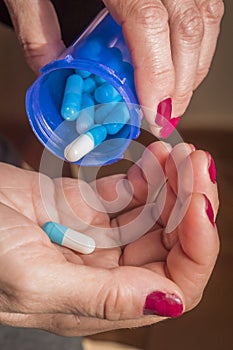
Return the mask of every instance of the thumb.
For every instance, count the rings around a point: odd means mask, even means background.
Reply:
[[[167,137],[171,130],[167,130],[175,127],[174,122],[168,123],[165,121],[177,116],[172,116],[171,97],[173,93],[175,82],[175,72],[172,59],[170,43],[170,37],[168,21],[168,14],[166,9],[160,0],[147,0],[149,1],[139,0],[122,1],[116,0],[104,0],[104,2],[115,19],[122,27],[123,33],[127,44],[130,51],[135,70],[135,84],[139,101],[142,106],[145,107],[144,113],[150,125],[152,132],[158,136]],[[159,134],[158,127],[165,128],[164,133]],[[175,117],[176,125],[178,119]],[[170,125],[163,125],[165,123]]]
[[[41,313],[41,308],[48,313],[56,312],[77,314],[83,316],[105,319],[112,321],[131,319],[140,317],[144,314],[148,314],[172,317],[177,317],[183,312],[182,292],[172,281],[160,276],[149,270],[136,267],[120,267],[109,270],[98,268],[74,265],[67,262],[66,266],[55,267],[55,269],[47,269],[47,272],[43,279],[39,278],[33,279],[39,281],[39,287],[34,283],[32,284],[36,290],[32,291],[32,296],[39,289],[40,300],[43,302],[38,305]]]
[[[5,0],[7,6],[15,29],[16,33],[23,48],[27,62],[34,72],[38,73],[39,69],[50,61],[54,59],[63,51],[65,47],[61,37],[61,33],[60,28],[55,10],[52,4],[49,0],[38,1],[24,0]]]

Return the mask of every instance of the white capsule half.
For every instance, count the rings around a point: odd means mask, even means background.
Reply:
[[[76,251],[83,254],[91,254],[95,249],[95,241],[90,237],[86,235],[68,228],[68,229],[65,233],[62,243],[62,245],[66,247]]]
[[[65,158],[69,161],[72,162],[76,162],[93,150],[95,147],[94,140],[86,134],[82,134],[65,148],[64,153]]]

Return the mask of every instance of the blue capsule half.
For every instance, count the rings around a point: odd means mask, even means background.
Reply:
[[[83,92],[86,93],[91,93],[96,89],[97,85],[97,84],[93,77],[89,77],[85,79],[84,78],[83,85]]]
[[[101,85],[107,81],[101,77],[97,75],[95,75],[94,78],[97,84],[97,85]]]
[[[98,103],[105,103],[114,102],[118,102],[121,100],[121,96],[115,88],[110,84],[106,82],[106,83],[103,84],[96,88],[94,95],[95,98]]]
[[[106,128],[102,125],[95,125],[94,127],[86,132],[85,131],[85,135],[86,135],[92,139],[94,143],[94,147],[96,147],[102,143],[106,138],[107,136],[107,132]]]
[[[78,51],[78,57],[86,59],[87,57],[91,57],[91,59],[95,61],[99,59],[102,50],[105,49],[105,46],[101,39],[99,37],[97,38],[89,38],[85,43]]]
[[[62,117],[66,120],[72,121],[76,119],[79,113],[81,105],[82,95],[83,84],[83,80],[81,76],[76,74],[75,74],[68,76],[65,87],[64,92],[61,109],[61,113]]]
[[[76,129],[79,134],[81,134],[88,130],[89,129],[94,125],[94,120],[95,104],[94,100],[90,94],[84,93],[82,97],[81,111],[80,112],[77,118],[76,123]]]
[[[94,119],[96,124],[102,124],[110,112],[115,108],[118,103],[119,102],[111,102],[113,103],[108,103],[100,105],[99,105],[97,109],[96,107]]]
[[[76,71],[75,69],[76,74],[80,75],[82,78],[86,78],[90,76],[92,73],[90,72],[89,71],[76,69]]]
[[[125,103],[118,103],[118,104],[108,115],[105,119],[103,124],[106,128],[107,129],[107,133],[111,135],[114,135],[120,131],[128,121],[129,121],[130,117],[129,111]]]

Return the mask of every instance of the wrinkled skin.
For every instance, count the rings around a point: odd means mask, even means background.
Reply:
[[[180,144],[170,152],[165,143],[158,142],[149,146],[138,163],[132,166],[126,175],[109,176],[89,185],[75,179],[52,179],[34,172],[27,171],[1,163],[0,180],[0,323],[14,326],[40,328],[62,335],[70,336],[85,335],[115,329],[133,327],[152,324],[161,321],[164,317],[143,315],[143,307],[147,295],[154,291],[161,291],[175,294],[183,301],[184,311],[194,308],[200,300],[214,266],[219,248],[219,243],[216,225],[211,223],[206,213],[206,204],[205,195],[209,198],[216,217],[218,206],[217,186],[211,181],[208,170],[210,160],[204,151],[195,151],[192,145]],[[40,227],[47,221],[52,220],[86,233],[91,232],[94,237],[106,228],[119,227],[116,232],[129,236],[133,233],[122,227],[136,219],[144,207],[148,220],[152,220],[153,224],[149,231],[123,247],[99,248],[91,255],[82,255],[52,243]],[[174,205],[186,198],[189,191],[190,197],[179,224],[168,233]],[[117,188],[121,205],[118,212],[112,212],[112,201],[118,197]],[[191,168],[193,173],[192,183],[186,182]],[[153,219],[160,208],[158,219]],[[180,173],[183,180],[179,183]]]
[[[103,0],[104,3],[114,18],[122,27],[124,37],[130,52],[135,71],[135,84],[140,105],[149,109],[152,113],[147,112],[145,115],[153,133],[157,136],[159,132],[155,120],[155,113],[160,102],[170,97],[172,101],[172,119],[184,115],[194,91],[208,74],[214,54],[220,29],[220,25],[224,10],[223,0]],[[37,73],[42,66],[59,56],[65,49],[56,12],[50,0],[37,1],[25,0],[5,0],[9,10],[16,33],[23,48],[28,65]]]

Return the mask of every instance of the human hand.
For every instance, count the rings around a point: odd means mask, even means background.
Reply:
[[[193,151],[193,147],[183,144],[176,146],[170,154],[165,143],[157,142],[148,147],[139,163],[131,167],[126,175],[117,175],[98,180],[90,185],[78,180],[65,178],[52,180],[45,176],[19,169],[5,164],[1,164],[0,179],[0,215],[1,223],[0,252],[0,323],[14,326],[39,328],[62,335],[73,336],[90,334],[113,329],[135,327],[152,324],[162,320],[167,316],[178,316],[184,311],[190,310],[199,302],[216,260],[219,244],[216,226],[213,221],[218,209],[217,187],[214,178],[213,165],[208,154],[202,151]],[[107,249],[97,249],[92,255],[82,255],[51,243],[40,227],[48,220],[55,221],[98,238],[102,231],[117,229],[118,236],[124,240],[127,234],[129,243],[122,248],[118,246]],[[185,207],[184,216],[171,233],[167,233],[172,217],[178,215],[171,209],[176,207],[177,202],[181,209]],[[144,230],[144,224],[150,223],[149,232],[131,243],[131,237],[136,233],[128,228],[138,229],[135,223],[139,217],[141,223],[139,230]],[[191,178],[190,169],[193,174],[193,189],[189,189],[190,183],[183,180]],[[187,195],[191,190],[190,204],[186,206]],[[182,177],[181,189],[179,189],[179,172]],[[140,219],[142,208],[144,212],[144,221]],[[114,213],[113,206],[118,207],[119,211]],[[159,211],[159,220],[154,219]],[[215,213],[212,217],[211,205]],[[206,201],[207,196],[212,204]],[[107,211],[113,212],[108,216]]]
[[[34,72],[38,74],[40,68],[59,56],[64,51],[65,46],[61,37],[61,31],[56,12],[51,1],[47,0],[40,1],[24,0],[4,0],[8,9],[16,34],[23,49],[26,60],[28,64]]]
[[[105,4],[117,22],[122,25],[123,33],[130,51],[135,70],[135,82],[139,103],[146,108],[145,115],[152,131],[157,136],[167,138],[177,125],[181,115],[183,115],[190,101],[193,92],[206,76],[209,70],[215,49],[219,32],[220,24],[224,9],[223,0],[177,0],[173,1],[167,0],[103,0]],[[58,56],[64,49],[64,44],[61,38],[61,34],[55,10],[49,0],[40,1],[22,0],[5,0],[9,10],[16,32],[23,47],[28,63],[34,71],[38,72],[39,68]]]
[[[184,114],[194,91],[207,75],[209,70],[214,53],[220,28],[220,24],[224,9],[223,0],[173,0],[103,0],[117,22],[121,24],[126,41],[130,50],[135,69],[135,83],[140,104],[155,112],[145,113],[153,134],[167,138],[178,124],[180,116]],[[166,120],[170,121],[170,126],[163,129]],[[160,133],[156,126],[162,126]],[[160,114],[165,120],[161,119]]]

